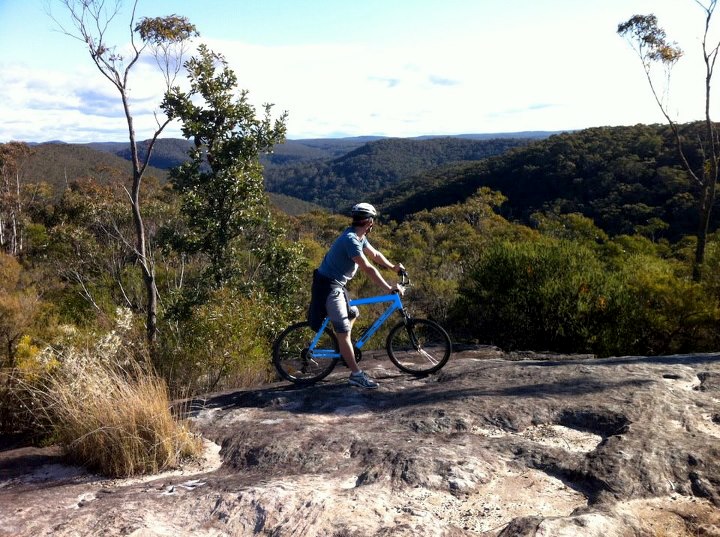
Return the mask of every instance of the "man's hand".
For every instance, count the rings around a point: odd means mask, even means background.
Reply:
[[[404,296],[405,291],[405,287],[403,286],[399,283],[397,283],[395,287],[392,289],[392,293],[399,293],[400,296]]]
[[[404,271],[405,271],[405,267],[401,264],[403,263],[397,263],[396,265],[392,267],[392,270],[399,274]]]

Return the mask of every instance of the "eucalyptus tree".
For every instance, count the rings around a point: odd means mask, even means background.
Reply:
[[[672,130],[680,158],[686,171],[699,188],[697,241],[693,266],[693,279],[701,281],[710,219],[716,195],[716,189],[720,168],[720,140],[710,113],[711,103],[711,84],[720,46],[720,41],[711,39],[711,24],[717,0],[702,1],[692,0],[704,11],[704,24],[701,47],[705,70],[703,79],[704,87],[704,129],[702,135],[691,141],[686,141],[676,120],[671,116],[668,102],[671,73],[676,63],[683,57],[684,53],[676,43],[668,40],[665,30],[659,26],[656,15],[634,15],[625,22],[618,25],[617,33],[626,38],[639,56],[654,99]],[[699,159],[692,158],[693,151],[700,155]],[[661,68],[660,78],[655,68]]]
[[[20,142],[10,142],[6,144],[0,144],[0,250],[18,258],[23,252],[23,233],[24,213],[21,179],[23,162],[30,156],[31,150],[27,144]]]
[[[197,55],[185,63],[191,89],[185,93],[178,88],[169,93],[163,105],[166,115],[181,120],[183,136],[194,141],[189,160],[171,172],[171,181],[182,196],[182,208],[187,220],[187,231],[181,239],[181,246],[186,252],[202,254],[208,258],[209,266],[205,283],[208,288],[221,288],[238,274],[238,260],[247,254],[245,247],[263,236],[272,243],[273,228],[267,206],[260,156],[285,139],[287,113],[274,120],[271,113],[272,105],[265,104],[263,117],[257,116],[255,107],[248,101],[248,90],[237,90],[237,77],[223,56],[200,44]]]
[[[121,13],[122,0],[57,0],[69,17],[69,22],[63,23],[49,11],[50,15],[63,33],[83,43],[97,69],[118,91],[127,125],[133,173],[131,189],[128,193],[132,212],[135,236],[134,245],[134,256],[141,271],[146,291],[146,325],[148,341],[152,344],[156,341],[158,296],[154,266],[141,209],[141,184],[156,141],[172,119],[155,114],[156,124],[147,144],[143,155],[139,149],[130,99],[130,73],[144,53],[149,52],[153,56],[164,79],[164,93],[170,91],[182,66],[182,60],[190,40],[198,35],[196,28],[187,18],[176,15],[161,17],[136,19],[137,0],[132,5],[129,28],[130,45],[126,56],[117,51],[117,46],[107,43],[107,37],[113,21]]]

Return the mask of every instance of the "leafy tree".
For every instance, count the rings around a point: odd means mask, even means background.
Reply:
[[[21,265],[13,256],[0,252],[0,343],[3,348],[4,357],[0,359],[0,364],[5,364],[11,367],[15,365],[14,360],[18,342],[31,326],[39,310],[40,302],[36,292],[22,281],[23,271]]]
[[[668,103],[670,75],[673,67],[682,57],[684,53],[674,42],[668,41],[665,30],[659,27],[655,15],[635,15],[625,22],[618,25],[617,33],[627,38],[640,58],[653,96],[666,120],[672,129],[683,166],[690,176],[700,187],[698,210],[698,229],[693,271],[693,277],[697,282],[701,279],[710,220],[719,173],[720,141],[710,114],[711,96],[711,85],[715,64],[720,48],[720,41],[714,44],[709,42],[709,32],[717,0],[702,1],[694,0],[703,9],[705,16],[702,49],[705,68],[704,79],[705,110],[704,131],[698,139],[692,142],[700,158],[694,160],[678,124],[670,115]],[[655,66],[663,67],[663,76],[659,82],[654,75]]]
[[[134,269],[134,247],[123,238],[132,234],[132,218],[126,209],[125,196],[120,182],[102,185],[91,176],[71,182],[56,202],[51,213],[44,221],[47,236],[46,261],[63,281],[63,289],[57,289],[55,297],[63,316],[80,325],[94,322],[101,318],[112,318],[119,303],[136,311],[142,302],[142,284],[140,276]]]
[[[241,254],[239,238],[247,236],[250,229],[259,226],[269,216],[261,209],[267,205],[259,156],[284,140],[286,113],[274,121],[270,118],[272,105],[265,105],[264,118],[256,118],[256,110],[248,101],[246,89],[235,96],[237,78],[222,55],[212,52],[204,45],[199,45],[199,56],[191,58],[186,64],[191,89],[186,93],[174,87],[163,103],[163,108],[169,117],[181,120],[183,136],[194,139],[194,147],[190,153],[190,160],[171,172],[171,181],[182,196],[182,210],[187,218],[187,231],[180,239],[183,250],[192,253],[201,253],[209,257],[211,286],[220,288],[236,275],[237,261]]]
[[[104,77],[108,79],[119,92],[128,129],[133,172],[130,199],[135,231],[135,257],[141,272],[146,290],[147,306],[146,328],[148,341],[153,344],[156,339],[157,310],[158,294],[153,260],[148,251],[148,239],[141,208],[141,185],[155,142],[173,118],[157,119],[156,128],[149,141],[142,159],[139,151],[130,104],[129,77],[131,71],[146,50],[152,53],[165,80],[166,91],[170,90],[181,67],[186,44],[192,38],[198,35],[196,28],[186,18],[175,15],[153,18],[144,18],[135,23],[136,0],[133,5],[130,23],[130,38],[131,52],[127,60],[106,41],[106,33],[111,23],[120,11],[122,2],[118,0],[109,3],[104,0],[58,0],[65,8],[70,17],[70,23],[74,29],[68,29],[54,17],[53,18],[63,32],[85,44],[92,60]],[[136,42],[136,33],[140,40]]]
[[[197,55],[185,63],[191,88],[186,93],[175,87],[162,104],[166,114],[181,121],[183,135],[194,142],[188,160],[170,172],[171,183],[180,195],[181,218],[168,240],[180,254],[201,262],[200,270],[191,275],[195,285],[188,285],[175,294],[176,300],[163,320],[168,323],[157,367],[183,376],[185,385],[210,381],[209,389],[223,382],[235,385],[247,382],[242,375],[265,379],[267,375],[267,356],[273,339],[288,314],[297,315],[296,295],[301,292],[300,278],[306,272],[300,247],[286,239],[284,230],[277,225],[264,189],[260,156],[284,140],[286,115],[271,119],[271,105],[265,105],[263,117],[257,117],[255,108],[248,102],[248,91],[237,89],[237,77],[221,55],[200,44]],[[195,358],[183,367],[177,367],[177,358],[189,354]]]
[[[12,142],[5,144],[0,144],[0,250],[15,256],[19,256],[23,249],[23,229],[24,225],[23,202],[21,183],[21,171],[24,160],[30,155],[31,151],[27,144],[19,142]]]

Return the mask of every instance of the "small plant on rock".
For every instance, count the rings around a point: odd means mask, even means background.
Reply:
[[[182,460],[197,455],[201,448],[201,441],[187,426],[173,416],[167,388],[164,381],[155,375],[147,360],[142,362],[137,360],[126,337],[129,332],[129,323],[125,329],[118,329],[100,341],[94,348],[81,352],[73,349],[61,352],[56,358],[60,365],[35,388],[41,407],[36,411],[49,425],[53,440],[59,443],[71,460],[101,474],[113,477],[122,477],[156,472],[178,466]]]

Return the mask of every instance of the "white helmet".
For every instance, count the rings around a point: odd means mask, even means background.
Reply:
[[[353,206],[351,212],[352,218],[355,220],[363,220],[369,218],[374,218],[377,216],[377,212],[373,205],[363,202],[364,203],[359,203]]]

